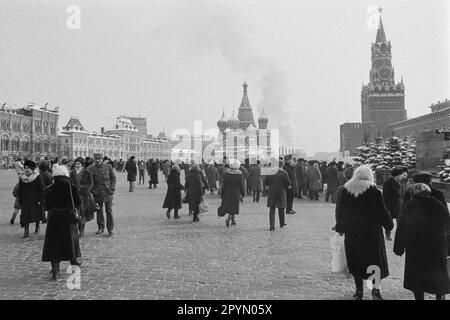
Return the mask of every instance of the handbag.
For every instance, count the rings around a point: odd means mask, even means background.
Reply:
[[[344,241],[344,237],[337,233],[330,238],[331,256],[332,256],[331,263],[331,271],[334,273],[344,273],[348,272],[347,262],[346,258]]]
[[[218,217],[221,217],[225,216],[226,213],[223,211],[222,206],[219,206],[217,210]]]
[[[77,208],[74,206],[74,202],[72,193],[72,189],[69,183],[69,188],[72,204],[72,208],[71,212],[75,221],[78,223],[82,222],[81,221],[81,217],[79,213]]]
[[[209,206],[204,200],[202,196],[201,204],[200,202],[199,209],[200,213],[204,213],[208,212],[209,208]]]

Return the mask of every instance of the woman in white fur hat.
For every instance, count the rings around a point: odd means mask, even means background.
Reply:
[[[240,161],[236,159],[229,159],[229,169],[226,170],[224,174],[223,183],[221,191],[221,198],[222,198],[220,210],[226,214],[227,212],[229,215],[225,222],[227,226],[234,225],[236,224],[235,215],[239,215],[239,209],[240,201],[241,197],[244,198],[245,192],[242,175],[241,171],[239,170],[240,166]]]

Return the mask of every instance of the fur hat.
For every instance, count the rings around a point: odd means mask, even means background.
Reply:
[[[34,161],[30,160],[26,160],[24,163],[24,167],[28,167],[32,170],[34,171],[36,168],[36,163]]]
[[[430,173],[426,172],[419,172],[415,174],[414,174],[412,178],[414,183],[423,183],[428,184],[430,183],[432,179],[432,175]]]
[[[74,161],[75,162],[73,163],[78,162],[83,165],[85,164],[85,159],[81,157],[77,157]]]
[[[241,164],[241,162],[239,160],[235,159],[230,159],[229,162],[229,167],[232,169],[239,169]]]
[[[396,167],[392,169],[391,174],[394,177],[398,176],[404,173],[404,168],[400,167]]]
[[[69,172],[67,168],[68,167],[62,166],[64,165],[59,165],[55,167],[53,171],[53,177],[62,176],[69,177]]]

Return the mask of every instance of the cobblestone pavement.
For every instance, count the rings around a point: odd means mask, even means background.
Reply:
[[[45,224],[39,235],[31,234],[29,239],[22,239],[22,230],[18,224],[10,226],[9,221],[13,203],[12,190],[16,177],[13,171],[0,170],[0,299],[344,299],[351,299],[354,289],[352,278],[341,274],[331,274],[331,257],[329,240],[333,233],[330,229],[334,222],[334,205],[319,201],[295,200],[294,208],[298,214],[286,216],[287,227],[269,232],[268,210],[265,205],[266,197],[258,204],[254,204],[250,198],[245,199],[236,225],[226,229],[224,218],[218,219],[216,212],[219,202],[218,196],[205,196],[210,208],[208,213],[200,214],[200,223],[193,223],[184,204],[180,220],[167,219],[161,206],[165,195],[166,186],[161,177],[159,188],[151,190],[138,184],[134,193],[129,193],[125,174],[118,173],[118,185],[113,208],[116,228],[114,236],[94,235],[97,228],[95,220],[86,225],[86,236],[81,241],[83,264],[81,268],[81,288],[69,290],[66,283],[68,262],[61,263],[61,273],[64,278],[55,283],[50,280],[50,265],[40,261],[44,239]],[[403,259],[392,254],[392,242],[387,242],[387,248],[391,276],[382,282],[382,293],[385,299],[412,299],[411,294],[402,287]],[[369,289],[365,289],[366,299],[370,297]]]

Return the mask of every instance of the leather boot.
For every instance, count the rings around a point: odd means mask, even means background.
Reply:
[[[40,226],[39,223],[36,223],[35,230],[34,234],[36,235],[39,234],[40,230]]]
[[[52,280],[57,281],[59,276],[59,262],[51,262],[52,269],[51,272],[52,276]]]
[[[85,225],[83,224],[79,224],[79,238],[83,238],[84,237],[84,233]]]
[[[24,234],[23,238],[28,238],[29,236],[29,224],[25,224],[24,229]]]

